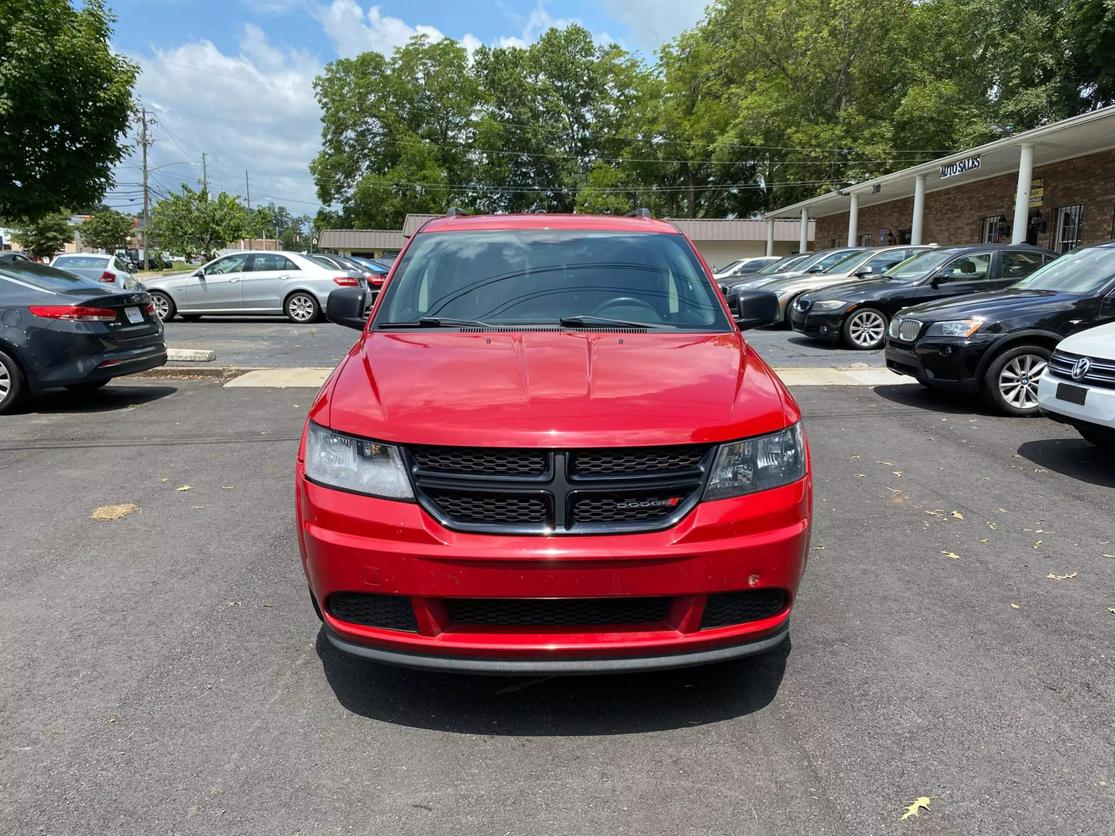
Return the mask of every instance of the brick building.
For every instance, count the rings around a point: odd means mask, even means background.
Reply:
[[[765,217],[770,221],[794,216],[802,224],[815,221],[815,247],[901,243],[950,245],[1028,241],[1063,253],[1076,246],[1115,239],[1115,107],[1108,107],[973,148],[773,211]]]

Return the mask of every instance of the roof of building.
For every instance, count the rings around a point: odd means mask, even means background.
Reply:
[[[397,230],[338,229],[324,229],[319,234],[318,247],[322,249],[373,249],[400,250],[405,242],[404,232]]]
[[[1034,167],[1115,148],[1115,105],[1113,105],[987,143],[787,206],[767,213],[766,218],[800,216],[801,209],[806,209],[811,217],[822,217],[849,211],[851,194],[857,194],[860,208],[910,197],[914,194],[917,179],[924,176],[926,193],[980,180],[1018,172],[1020,148],[1024,145],[1034,145]],[[962,163],[977,157],[978,164],[967,169],[947,170],[954,163]]]

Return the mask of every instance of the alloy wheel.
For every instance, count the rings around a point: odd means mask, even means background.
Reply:
[[[12,388],[12,383],[11,374],[6,365],[0,362],[0,402],[3,402],[8,396]]]
[[[165,321],[169,313],[169,305],[167,299],[160,294],[152,294],[151,299],[157,318],[161,321]]]
[[[1032,410],[1037,408],[1038,380],[1047,366],[1046,360],[1041,356],[1032,354],[1023,354],[1011,359],[1000,372],[998,383],[999,391],[1004,401],[1011,406],[1023,410]]]
[[[883,338],[887,324],[881,314],[874,311],[866,310],[855,314],[851,319],[848,329],[852,342],[861,347],[870,348],[877,346]]]
[[[301,322],[306,322],[311,320],[315,314],[315,305],[313,300],[309,297],[303,294],[296,294],[290,298],[287,305],[288,311],[292,319]]]

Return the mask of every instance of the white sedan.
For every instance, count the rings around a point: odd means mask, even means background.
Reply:
[[[120,292],[143,289],[123,261],[114,255],[72,253],[59,255],[54,258],[50,266],[107,285]]]
[[[1040,410],[1051,418],[1074,426],[1086,440],[1102,448],[1115,450],[1115,322],[1086,330],[1062,340],[1056,347],[1045,371],[1039,380],[1038,399]]]

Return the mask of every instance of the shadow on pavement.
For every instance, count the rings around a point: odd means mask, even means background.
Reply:
[[[20,411],[24,413],[49,414],[72,414],[122,411],[167,397],[178,391],[175,386],[137,386],[110,384],[104,388],[90,393],[72,392],[65,389],[52,389],[39,393],[28,399]]]
[[[1017,453],[1031,462],[1049,470],[1102,487],[1115,487],[1115,454],[1103,450],[1079,438],[1027,441],[1019,446]]]
[[[406,726],[465,734],[554,736],[626,734],[698,726],[744,716],[766,707],[773,699],[782,680],[791,644],[790,639],[766,655],[715,665],[657,673],[555,677],[501,677],[435,673],[381,665],[336,651],[321,629],[315,645],[327,679],[342,706],[357,715]]]
[[[912,385],[915,381],[911,378],[904,378],[905,383],[890,385],[881,385],[873,387],[874,392],[885,399],[904,406],[942,414],[991,414],[986,408],[978,395],[949,392],[931,389],[921,385]]]

